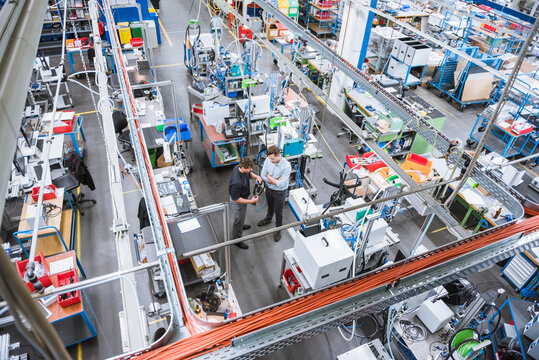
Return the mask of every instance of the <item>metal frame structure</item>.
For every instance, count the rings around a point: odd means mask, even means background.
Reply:
[[[411,128],[435,147],[442,154],[448,153],[452,147],[451,139],[435,128],[426,120],[378,84],[371,83],[361,71],[341,57],[299,25],[279,12],[275,7],[262,0],[255,0],[255,3],[265,11],[269,12],[285,25],[289,30],[303,39],[324,57],[331,61],[338,69],[372,95]],[[370,135],[362,130],[332,102],[327,99],[326,104],[335,112],[342,122],[368,146],[391,168],[395,171],[403,181],[413,189],[418,186],[401,168],[397,163],[374,142],[370,139]],[[522,217],[524,213],[522,206],[509,192],[496,183],[494,179],[485,173],[481,167],[475,167],[471,176],[508,208],[516,218]],[[431,197],[428,195],[421,197],[436,213],[452,232],[461,237],[467,236],[467,232],[448,214],[446,210]],[[288,68],[306,84],[310,85],[309,81],[292,66],[290,61],[279,54],[275,54],[286,64]],[[465,168],[465,162],[472,159],[468,154],[464,153],[458,167]],[[320,94],[316,86],[309,87],[319,98],[324,98],[325,94]],[[455,163],[459,157],[455,154],[450,154],[449,158],[450,162]]]
[[[224,359],[252,359],[265,355],[339,326],[366,315],[381,311],[391,305],[474,272],[480,271],[495,263],[533,247],[539,244],[539,232],[534,232],[522,237],[518,234],[452,260],[401,279],[397,287],[388,289],[385,285],[339,302],[328,305],[322,308],[305,314],[292,319],[232,340],[231,345],[196,358],[201,360]],[[474,239],[497,230],[492,229],[470,238]],[[424,257],[441,249],[439,249],[419,256]],[[359,277],[364,279],[377,270]],[[248,315],[254,316],[256,312]],[[402,265],[398,263],[392,266]]]
[[[539,234],[535,232],[515,242],[510,238],[429,270],[430,282],[424,282],[425,274],[421,273],[402,279],[398,287],[388,292],[385,288],[379,288],[369,292],[295,319],[235,340],[232,345],[238,357],[251,358],[309,337],[361,315],[361,311],[383,307],[394,300],[399,300],[430,286],[450,280],[467,272],[475,271],[506,256],[510,256],[535,245],[538,241]],[[117,148],[115,139],[107,138],[107,134],[114,134],[112,126],[112,104],[108,98],[103,68],[103,63],[100,38],[95,36],[96,55],[101,59],[97,61],[96,82],[100,88],[101,99],[99,106],[106,141],[112,200],[115,217],[113,229],[116,235],[119,260],[126,251],[130,251],[126,244],[128,226],[123,205],[120,176],[118,168]],[[163,225],[162,212],[154,201],[146,201],[153,234],[158,248],[159,262],[136,267],[120,267],[120,272],[107,275],[106,280],[120,278],[120,273],[131,274],[136,271],[159,264],[165,275],[164,279],[171,305],[173,324],[177,327],[182,325],[180,300],[179,295],[183,291],[176,286],[181,285],[181,278],[177,280],[178,269],[176,261],[172,261],[174,249],[167,245],[165,237],[169,236],[168,231]],[[124,73],[125,68],[118,71],[119,79],[131,129],[131,134],[143,187],[144,195],[153,200],[155,183],[147,168],[148,162],[147,156],[143,153],[144,139],[138,126],[138,118],[134,108],[129,106],[132,102],[131,86]],[[389,104],[396,100],[389,95],[364,79],[353,66],[334,55],[329,56],[338,60],[343,72],[348,72],[376,95],[380,92]],[[445,152],[449,147],[449,140],[441,134],[435,133],[427,123],[421,123],[422,131],[424,137],[432,140],[438,150]],[[342,121],[351,127],[353,131],[364,136],[366,144],[370,145],[368,135],[358,128],[333,104],[328,102],[328,106],[337,112]],[[104,0],[103,5],[109,28],[115,37],[115,28],[108,0]],[[96,0],[91,0],[90,11],[94,33],[96,33],[98,11]],[[398,109],[397,113],[407,114],[418,120],[417,127],[422,120],[401,105],[392,104],[391,108]],[[137,347],[138,340],[134,339],[130,345],[131,353],[122,355],[126,356],[145,350],[148,346]],[[94,285],[105,280],[96,278],[73,285],[82,287]],[[113,41],[112,45],[115,61],[122,64],[117,41]],[[274,345],[279,338],[275,336],[276,332],[283,333],[282,326],[291,332],[286,334],[286,340]],[[425,190],[400,174],[404,180],[411,183],[412,190],[417,192]],[[133,304],[126,303],[124,295],[124,306],[127,317]],[[391,158],[382,152],[381,158],[393,165]],[[223,350],[219,350],[202,357],[207,358],[216,356]],[[134,316],[127,320],[128,324],[137,321],[138,316]],[[260,342],[263,336],[270,340],[265,343]],[[225,233],[225,245],[231,245],[227,238]],[[55,290],[59,292],[66,292],[64,287]],[[317,40],[309,36],[309,40],[319,44]],[[224,215],[225,224],[228,224],[228,215]],[[509,205],[513,205],[512,198],[506,201]],[[427,197],[426,202],[433,202],[433,198]],[[128,326],[131,331],[139,327]],[[304,84],[311,84],[301,77]],[[138,314],[138,309],[135,309],[132,315]],[[320,44],[324,51],[330,51]],[[440,145],[440,139],[447,141]],[[447,215],[443,218],[448,221]],[[165,336],[170,335],[169,330]]]

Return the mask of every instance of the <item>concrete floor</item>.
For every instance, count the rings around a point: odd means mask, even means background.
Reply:
[[[159,80],[174,80],[179,116],[187,120],[193,135],[191,152],[195,167],[189,179],[199,207],[228,200],[227,186],[231,168],[211,169],[198,137],[198,125],[189,121],[189,100],[185,90],[190,81],[183,63],[183,40],[188,19],[196,17],[198,1],[161,1],[160,18],[167,35],[162,32],[162,43],[154,52]],[[82,264],[89,278],[112,272],[117,270],[117,257],[114,239],[110,230],[112,216],[103,138],[96,116],[92,113],[84,115],[84,129],[88,142],[85,160],[91,171],[97,187],[94,192],[83,189],[87,196],[96,199],[98,204],[88,209],[80,220],[80,236],[77,240],[77,247]],[[232,280],[242,311],[248,312],[287,298],[285,292],[277,287],[283,250],[293,246],[293,241],[285,234],[279,243],[275,243],[270,236],[255,243],[249,242],[250,248],[246,251],[232,246]],[[118,282],[91,288],[92,304],[95,311],[98,337],[69,348],[72,358],[101,359],[122,353],[118,315],[121,305]],[[311,177],[318,190],[317,203],[327,202],[334,189],[324,184],[322,178],[336,180],[345,155],[357,153],[354,146],[336,137],[342,125],[328,112],[323,110],[318,114],[322,127],[318,140],[323,136],[332,149],[323,141],[319,142],[325,156],[311,164]],[[336,329],[293,346],[262,357],[266,360],[289,359],[334,359],[338,355],[358,346],[358,341],[346,342]],[[465,140],[481,107],[469,107],[462,113],[455,108],[426,89],[419,88],[415,90],[448,116],[443,131],[451,136]],[[390,226],[401,236],[401,247],[404,252],[409,252],[424,219],[419,216],[409,217],[404,214],[398,214]],[[132,181],[126,176],[123,181],[126,207],[130,224],[130,233],[139,232],[136,214],[140,194]],[[441,245],[454,240],[439,220],[435,219],[424,242],[428,248]],[[71,89],[77,112],[94,111],[86,91],[77,85],[72,85]],[[263,217],[265,212],[260,203],[255,207],[249,207],[246,223],[254,226],[247,233],[258,231],[255,223]],[[147,305],[151,298],[148,289],[148,279],[142,273],[137,279],[137,289],[142,303]],[[272,59],[267,53],[258,64],[265,72],[273,69]],[[207,9],[202,7],[200,19],[202,29],[210,28]],[[163,92],[168,117],[172,117],[170,97],[165,88]],[[284,222],[295,221],[290,209],[285,207]],[[214,229],[221,229],[222,222],[219,216],[211,218]],[[321,105],[310,93],[304,92],[307,99],[321,109]],[[226,30],[222,41],[226,44],[232,40],[231,35]],[[131,161],[131,156],[127,154],[125,158]]]

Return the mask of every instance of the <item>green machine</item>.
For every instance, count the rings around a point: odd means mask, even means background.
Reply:
[[[445,115],[438,110],[433,108],[428,104],[421,98],[417,96],[410,96],[406,98],[420,106],[425,109],[426,115],[431,118],[428,120],[432,126],[438,130],[442,130],[444,124],[446,119]],[[429,142],[420,136],[416,136],[416,138],[413,145],[412,144],[411,152],[419,155],[424,154],[430,153],[433,147]]]
[[[473,329],[463,329],[454,335],[449,345],[449,354],[448,358],[452,358],[456,360],[479,360],[485,358],[486,354],[484,348],[491,344],[490,340],[481,341],[477,332]]]

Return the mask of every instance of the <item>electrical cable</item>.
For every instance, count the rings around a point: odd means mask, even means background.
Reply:
[[[521,232],[529,233],[539,228],[539,215],[520,222],[510,224],[495,231],[482,233],[466,239],[450,244],[409,260],[403,268],[400,264],[385,267],[382,271],[357,277],[339,285],[305,295],[296,299],[292,302],[281,304],[245,318],[237,318],[217,328],[191,336],[180,341],[138,356],[139,360],[152,358],[154,360],[168,359],[171,357],[189,359],[219,348],[229,345],[232,338],[241,336],[314,310],[375,288],[393,283],[399,273],[404,277],[423,271],[496,242]]]
[[[354,338],[355,334],[356,326],[356,320],[353,320],[352,325],[352,329],[350,338],[348,338],[342,333],[341,326],[338,327],[338,330],[341,335],[346,341],[350,341]]]
[[[400,320],[399,323],[403,332],[402,335],[404,339],[410,342],[419,342],[425,340],[427,336],[427,331],[425,327],[417,323],[412,322],[407,320]]]

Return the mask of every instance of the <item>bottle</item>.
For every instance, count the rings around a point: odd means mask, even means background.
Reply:
[[[200,319],[202,315],[201,309],[197,303],[195,310],[195,313]]]

